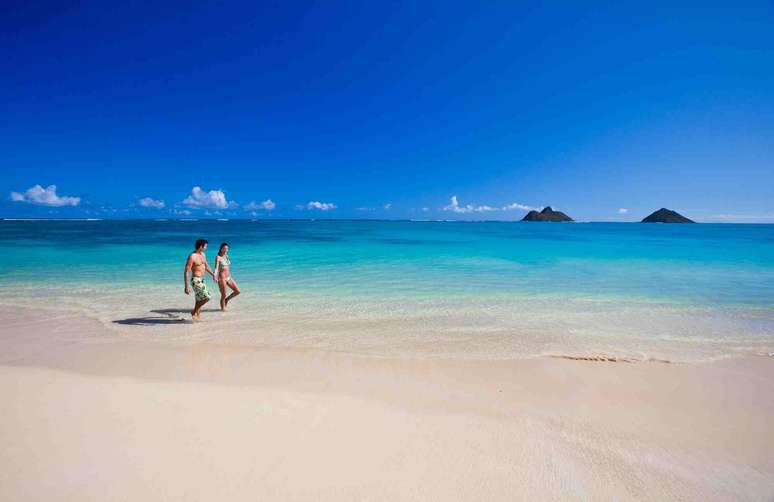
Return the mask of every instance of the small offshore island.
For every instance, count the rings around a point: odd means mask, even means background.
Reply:
[[[675,211],[664,208],[661,208],[648,216],[641,221],[643,223],[695,223],[694,221],[680,214]]]
[[[566,214],[560,211],[554,211],[549,205],[541,211],[532,210],[527,213],[522,220],[523,221],[559,222],[572,222],[574,220]]]
[[[542,211],[532,210],[527,213],[521,221],[552,222],[573,222],[574,220],[564,212],[553,210],[550,206],[546,206]],[[661,208],[643,219],[640,223],[696,223],[696,222],[672,210],[665,208]]]

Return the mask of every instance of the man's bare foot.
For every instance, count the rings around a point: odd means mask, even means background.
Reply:
[[[199,321],[200,319],[200,313],[192,312],[192,319],[195,321]]]

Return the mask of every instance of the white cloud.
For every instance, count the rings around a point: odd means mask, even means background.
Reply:
[[[521,210],[526,211],[537,210],[541,210],[542,208],[535,207],[522,204],[515,202],[507,205],[502,208],[503,211],[514,210]]]
[[[156,200],[152,198],[148,197],[143,198],[138,200],[138,204],[142,207],[149,208],[162,209],[166,206],[163,200]]]
[[[257,204],[254,200],[244,206],[244,209],[248,211],[254,212],[257,210],[265,210],[270,211],[276,208],[276,204],[270,199],[268,199]]]
[[[762,213],[760,214],[718,214],[707,217],[707,221],[734,222],[759,223],[769,223],[774,222],[774,213]]]
[[[338,207],[333,203],[328,203],[316,201],[310,201],[307,205],[307,209],[317,209],[322,211],[326,211],[335,209]]]
[[[423,212],[427,212],[431,209],[428,207],[422,207],[421,210]]]
[[[238,205],[232,201],[227,201],[224,191],[220,190],[203,191],[198,185],[192,188],[192,192],[182,203],[187,206],[193,208],[201,208],[224,209]]]
[[[380,207],[376,206],[362,206],[364,207],[360,207],[354,208],[358,211],[365,212],[372,212],[376,211],[380,209]],[[388,211],[392,208],[392,204],[390,203],[386,203],[381,206],[382,210]]]
[[[26,190],[24,193],[15,192],[11,192],[10,197],[13,202],[24,202],[32,204],[57,207],[64,206],[75,206],[79,205],[81,201],[81,197],[65,196],[60,196],[56,194],[57,186],[51,185],[44,189],[41,185],[34,185]]]
[[[473,206],[469,204],[465,206],[460,206],[456,195],[453,195],[450,199],[450,204],[443,207],[443,211],[452,211],[458,213],[482,212],[497,211],[498,209],[487,205]]]
[[[617,214],[624,214],[628,213],[628,209],[624,208],[619,208],[617,212],[619,213]]]

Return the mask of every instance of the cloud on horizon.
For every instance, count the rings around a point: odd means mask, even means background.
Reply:
[[[259,210],[265,210],[270,211],[275,209],[276,205],[271,199],[268,199],[257,204],[254,200],[244,206],[245,210],[253,212]]]
[[[450,199],[450,204],[441,208],[445,211],[450,211],[463,214],[466,213],[478,213],[500,211],[523,210],[523,211],[540,210],[543,208],[530,206],[514,202],[500,208],[487,205],[482,205],[474,206],[470,204],[461,206],[456,195],[453,195]]]
[[[314,209],[324,211],[333,210],[337,208],[336,204],[316,201],[311,201],[307,204],[306,208],[312,210]]]
[[[706,221],[712,221],[732,223],[734,222],[753,223],[770,223],[774,222],[774,213],[763,213],[759,214],[721,214],[711,215],[705,218]]]
[[[359,207],[355,208],[356,211],[365,212],[373,212],[379,210],[389,211],[392,207],[392,203],[384,203],[381,207],[375,206],[367,206]]]
[[[72,206],[78,206],[81,201],[81,197],[67,196],[60,196],[56,193],[57,189],[56,185],[50,185],[44,189],[41,185],[37,184],[27,189],[24,193],[14,192],[9,193],[11,200],[15,202],[23,202],[36,205],[40,205],[53,207]]]
[[[456,195],[452,195],[450,199],[450,204],[443,207],[443,211],[451,211],[457,213],[485,212],[495,211],[498,209],[487,205],[474,206],[469,204],[464,206],[460,206]]]
[[[163,209],[165,206],[165,202],[162,200],[156,200],[150,197],[145,197],[138,200],[138,203],[141,207],[159,209]]]
[[[516,210],[530,211],[534,210],[539,211],[543,209],[542,207],[535,207],[514,202],[507,205],[502,208],[503,211]]]
[[[237,206],[236,202],[227,200],[225,193],[221,190],[213,190],[207,191],[203,190],[198,186],[194,186],[190,195],[181,202],[190,208],[205,209],[225,209]]]
[[[626,208],[619,208],[617,212],[619,213],[617,214],[626,214],[628,213],[628,209]]]

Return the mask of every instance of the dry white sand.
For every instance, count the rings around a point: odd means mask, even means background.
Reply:
[[[774,358],[748,357],[701,364],[619,363],[540,359],[500,361],[374,358],[311,350],[293,350],[206,341],[162,340],[143,337],[117,337],[98,322],[75,314],[24,310],[0,314],[0,500],[561,500],[774,500]]]

